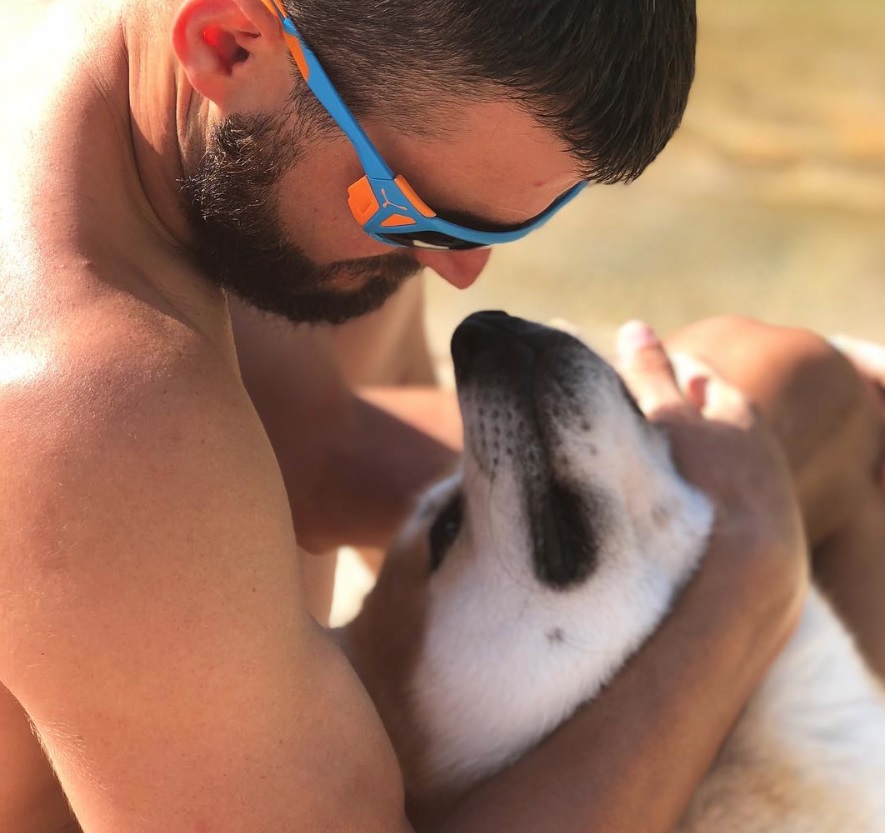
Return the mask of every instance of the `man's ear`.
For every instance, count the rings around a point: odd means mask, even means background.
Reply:
[[[285,82],[291,84],[279,20],[258,0],[184,0],[173,21],[173,48],[193,88],[228,113],[242,108],[243,82],[251,75],[257,76],[256,61],[252,60],[260,54],[276,54],[281,74],[285,68]],[[253,89],[269,91],[266,84],[253,84]],[[262,73],[267,71],[267,63],[263,62]]]

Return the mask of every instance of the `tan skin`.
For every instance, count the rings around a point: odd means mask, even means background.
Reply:
[[[241,379],[227,304],[188,258],[189,228],[178,199],[180,169],[201,154],[209,126],[239,110],[275,112],[284,106],[291,82],[277,23],[258,0],[188,0],[184,3],[3,2],[3,77],[18,79],[0,104],[7,128],[0,139],[0,325],[3,371],[0,399],[0,684],[0,830],[21,833],[74,829],[60,786],[85,833],[299,830],[407,831],[400,776],[383,728],[348,664],[308,614],[296,540],[333,543],[336,511],[290,512],[329,472],[281,466]],[[652,343],[628,361],[628,373],[652,410],[662,402],[687,425],[683,459],[690,476],[709,489],[743,532],[721,537],[669,623],[605,697],[537,751],[461,806],[447,828],[538,830],[538,817],[514,818],[524,802],[560,829],[665,831],[671,827],[745,700],[794,625],[805,580],[805,560],[788,475],[774,442],[737,407],[704,421],[677,395],[662,351]],[[516,108],[503,102],[466,107],[441,141],[415,144],[379,125],[367,126],[430,204],[449,204],[511,224],[540,211],[576,179],[572,164],[556,141]],[[295,176],[284,176],[280,193],[286,226],[317,262],[382,254],[350,221],[342,194],[360,172],[346,143],[332,142],[311,148],[300,164],[313,191],[297,192]],[[455,285],[469,286],[485,263],[486,252],[427,254],[421,260]],[[367,540],[379,540],[403,510],[404,496],[391,493]],[[556,773],[560,789],[582,794],[580,803],[550,805],[545,783]],[[398,423],[372,408],[361,419],[394,433]],[[403,448],[430,442],[415,432],[399,433]],[[502,125],[512,139],[503,150],[492,134]],[[424,470],[399,481],[403,490],[429,474]],[[432,158],[448,175],[433,177]]]
[[[741,319],[716,319],[686,329],[667,341],[673,349],[693,353],[738,382],[776,428],[796,480],[817,570],[874,668],[885,677],[885,619],[881,604],[864,607],[855,603],[858,590],[872,602],[881,601],[885,570],[880,554],[885,541],[885,497],[880,484],[883,443],[882,403],[848,362],[822,339],[804,331],[772,327]],[[727,643],[718,629],[730,619],[728,606],[708,610],[711,619],[680,617],[693,600],[713,597],[710,584],[695,583],[681,603],[682,607],[608,692],[575,721],[606,752],[607,776],[594,767],[593,757],[575,750],[574,728],[560,733],[533,755],[464,802],[448,825],[495,825],[505,829],[512,825],[573,824],[581,830],[579,807],[604,829],[627,829],[639,824],[653,825],[679,808],[665,803],[667,788],[678,785],[686,770],[659,756],[669,743],[680,749],[679,765],[692,760],[684,751],[707,740],[690,735],[699,704],[716,706],[717,683],[731,685],[733,680],[711,679],[704,669],[719,668]],[[674,432],[682,466],[719,494],[732,489],[730,521],[739,528],[741,493],[753,486],[759,498],[772,502],[777,499],[749,460],[736,460],[731,467],[710,469],[712,435],[697,435],[693,416],[669,381],[662,353],[653,349],[624,368],[648,410],[676,408]],[[373,392],[375,399],[413,422],[451,430],[456,414],[441,418],[441,409],[454,403],[452,396],[423,389],[412,390],[395,399],[391,390]],[[685,667],[679,668],[666,648],[669,639],[696,647]],[[855,597],[841,593],[820,573],[828,552],[831,567]],[[735,604],[736,615],[749,615],[748,599],[731,597],[726,586],[719,586],[717,595]],[[748,419],[739,402],[721,404],[718,411],[731,410],[730,420]],[[580,788],[577,795],[557,764],[567,759]],[[702,656],[697,634],[720,634],[705,644],[710,653]],[[292,454],[291,420],[283,434],[270,433],[273,441],[287,437]],[[661,720],[653,729],[641,722],[628,722],[628,716]],[[591,781],[599,785],[607,800],[585,790]],[[517,787],[522,776],[537,791],[529,794]],[[638,750],[646,756],[641,772],[634,766]],[[764,579],[760,578],[753,594],[764,597]],[[872,528],[863,520],[871,514],[880,519]],[[721,435],[714,440],[721,454],[721,442],[735,440]],[[374,464],[385,466],[385,445]],[[261,406],[273,406],[253,390]],[[253,335],[258,340],[270,334],[258,329]],[[480,814],[477,804],[493,799]],[[649,685],[650,680],[664,681],[664,687]],[[637,815],[617,815],[631,807]],[[655,794],[653,806],[642,796]],[[664,372],[648,371],[649,363]],[[552,798],[538,802],[540,793]],[[680,697],[672,697],[678,683]],[[739,628],[731,636],[741,639]]]
[[[758,406],[784,448],[795,480],[811,551],[814,576],[850,627],[871,666],[885,680],[885,557],[885,432],[882,427],[885,410],[885,351],[850,350],[846,356],[820,337],[805,330],[777,327],[738,317],[725,317],[701,322],[683,330],[667,341],[671,349],[691,353],[731,379]]]

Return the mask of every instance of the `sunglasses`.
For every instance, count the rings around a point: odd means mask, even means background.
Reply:
[[[466,250],[515,241],[539,227],[580,192],[587,183],[579,183],[560,196],[541,214],[521,224],[501,230],[487,231],[468,227],[446,220],[431,209],[415,192],[403,176],[395,176],[342,99],[316,57],[294,24],[277,5],[276,0],[262,0],[268,9],[278,17],[284,33],[284,39],[304,81],[354,147],[365,174],[348,188],[348,203],[351,213],[364,232],[376,240],[392,246],[452,250]]]

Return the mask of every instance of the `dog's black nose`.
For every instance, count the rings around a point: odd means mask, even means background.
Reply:
[[[451,340],[451,351],[456,374],[459,384],[463,384],[470,375],[473,367],[480,357],[496,350],[500,351],[516,319],[501,311],[485,311],[471,314],[456,329]]]
[[[451,350],[458,383],[463,384],[469,377],[476,363],[482,358],[495,364],[512,368],[517,364],[528,361],[538,348],[555,332],[542,325],[509,315],[501,311],[483,311],[472,314],[458,326],[452,337]]]
[[[453,335],[451,347],[453,356],[456,363],[503,341],[517,340],[529,343],[552,331],[543,325],[510,315],[502,311],[482,311],[470,315],[458,326]]]
[[[473,314],[464,320],[456,329],[452,337],[451,346],[452,357],[456,367],[465,368],[478,353],[486,349],[500,337],[497,325],[502,321],[511,318],[506,313],[497,311],[486,311]]]

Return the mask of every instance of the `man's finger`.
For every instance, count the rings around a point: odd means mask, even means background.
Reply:
[[[708,379],[706,391],[706,401],[702,412],[706,419],[717,419],[748,430],[757,420],[752,406],[740,390],[713,373]]]
[[[883,412],[885,412],[885,346],[880,344],[848,336],[836,335],[829,339],[832,344],[845,355],[853,363],[855,367],[875,388],[879,397]],[[877,466],[877,477],[879,485],[885,490],[885,451],[883,451]],[[883,439],[883,447],[885,447],[885,439]]]
[[[689,402],[707,419],[717,419],[745,428],[750,427],[756,419],[752,407],[740,390],[726,381],[707,365],[695,357],[674,352],[670,358],[680,386]]]
[[[859,371],[870,379],[880,390],[885,390],[885,346],[872,342],[848,336],[835,335],[829,341],[839,350],[849,358]]]
[[[685,410],[688,406],[679,389],[671,363],[658,337],[648,325],[639,321],[631,321],[620,328],[617,338],[618,366],[625,382],[635,397],[642,411],[649,416],[665,411]]]

